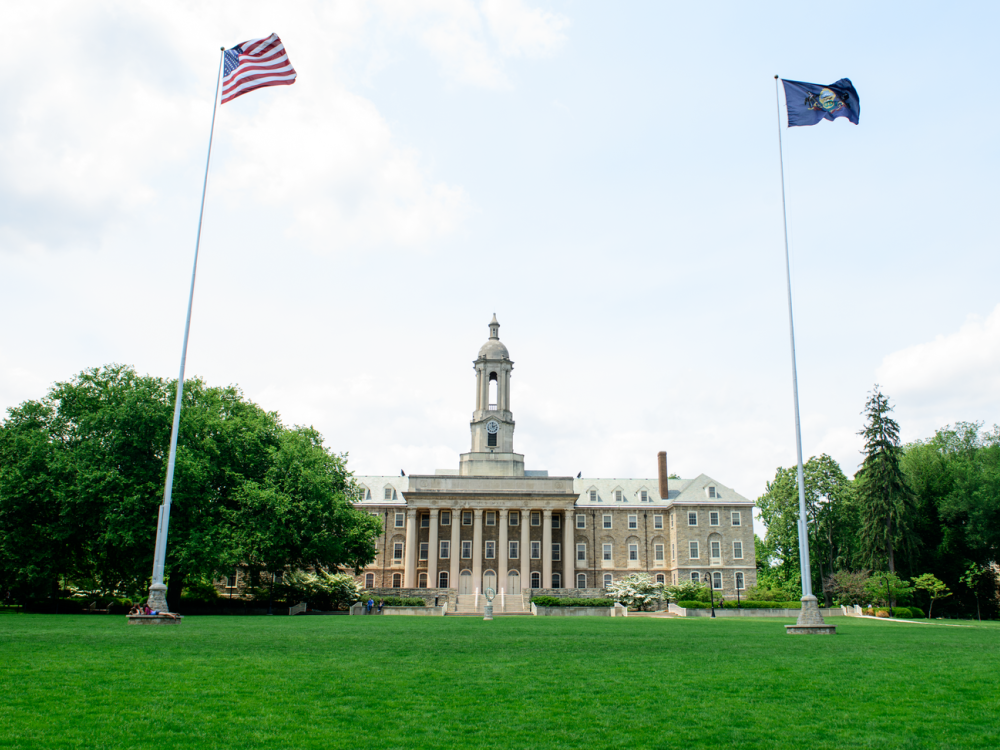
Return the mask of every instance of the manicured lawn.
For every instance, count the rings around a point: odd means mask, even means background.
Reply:
[[[1000,748],[1000,628],[915,625],[836,618],[836,637],[785,636],[782,619],[506,618],[487,623],[474,618],[372,617],[190,617],[178,627],[133,627],[117,616],[56,616],[9,614],[0,617],[0,748],[254,748],[730,748]]]

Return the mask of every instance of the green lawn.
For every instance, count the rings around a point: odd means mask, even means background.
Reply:
[[[189,617],[179,627],[133,627],[117,616],[56,616],[10,614],[0,617],[0,748],[130,747],[225,748],[660,748],[1000,748],[1000,628],[989,626],[947,627],[835,618],[836,637],[785,636],[784,619],[502,618],[490,623],[471,618],[394,617]]]

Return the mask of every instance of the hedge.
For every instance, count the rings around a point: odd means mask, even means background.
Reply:
[[[924,619],[925,615],[923,611],[917,607],[896,606],[892,608],[892,615],[897,618],[910,619]],[[877,607],[874,612],[884,612],[888,614],[889,611],[888,607]]]
[[[614,605],[614,600],[607,598],[576,598],[566,597],[539,596],[531,598],[531,602],[537,606],[548,607],[610,607]]]
[[[421,607],[426,606],[425,600],[418,597],[395,597],[391,596],[377,597],[370,597],[375,603],[377,608],[380,597],[384,606],[392,606]],[[358,603],[367,603],[367,598]]]
[[[740,601],[740,608],[747,609],[801,609],[801,601],[782,602],[766,601],[754,601]],[[705,602],[688,600],[678,602],[678,606],[685,608],[706,609],[711,607],[710,602]],[[728,600],[721,604],[715,604],[716,608],[737,609],[737,602]]]

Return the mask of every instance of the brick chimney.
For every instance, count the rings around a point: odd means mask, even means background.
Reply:
[[[659,492],[660,496],[663,500],[667,500],[669,495],[668,475],[667,466],[667,453],[661,450],[658,454],[658,464]]]

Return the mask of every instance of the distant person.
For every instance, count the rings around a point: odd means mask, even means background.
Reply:
[[[382,612],[384,604],[383,599],[380,598],[378,605],[378,614],[382,614]]]
[[[367,603],[367,613],[370,614],[374,606],[374,600],[370,598]]]
[[[153,610],[149,607],[147,602],[147,604],[143,605],[142,612],[142,614],[146,615],[150,615],[154,614]]]

